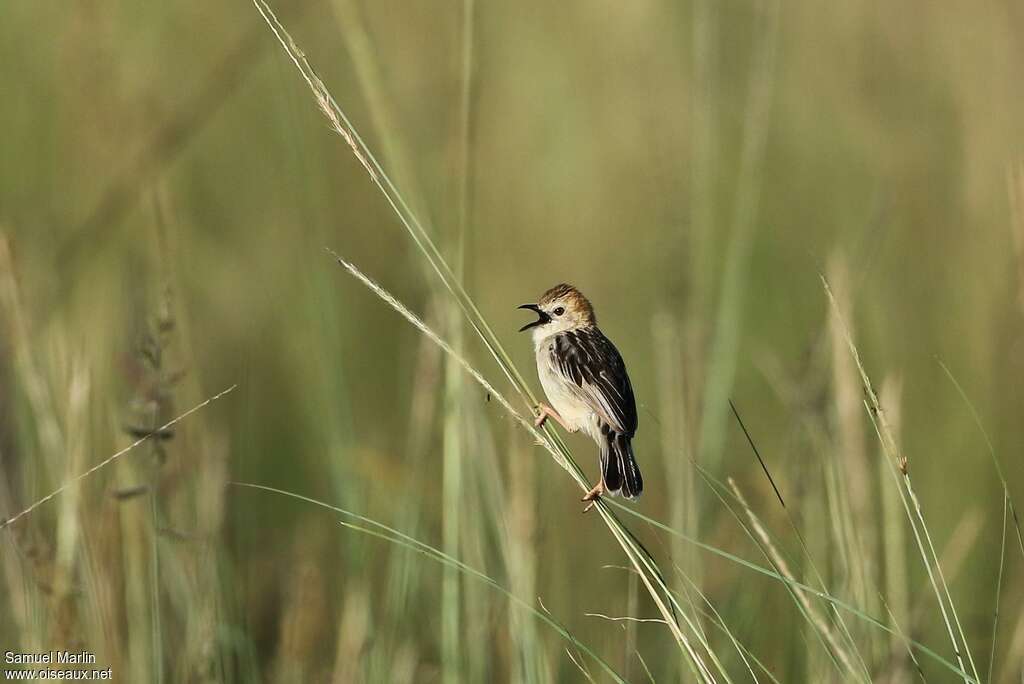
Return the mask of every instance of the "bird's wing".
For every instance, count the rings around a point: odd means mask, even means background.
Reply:
[[[578,392],[579,396],[616,432],[632,437],[637,427],[637,414],[633,390],[621,356],[613,344],[596,328],[571,331],[558,335],[552,348],[553,364]]]

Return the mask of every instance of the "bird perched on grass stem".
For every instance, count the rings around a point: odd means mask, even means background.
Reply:
[[[538,320],[521,327],[520,332],[532,329],[539,377],[550,405],[539,404],[536,423],[539,428],[550,416],[569,432],[584,430],[600,447],[601,476],[597,483],[583,498],[591,507],[595,499],[605,493],[620,494],[628,498],[636,498],[642,493],[643,482],[631,445],[638,423],[634,393],[623,361],[617,349],[598,327],[591,303],[574,287],[562,283],[547,291],[536,304],[525,304],[518,307],[538,313]]]

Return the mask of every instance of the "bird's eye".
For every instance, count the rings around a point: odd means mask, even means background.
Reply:
[[[558,306],[560,307],[555,308],[553,312],[555,316],[559,316],[564,315],[565,311],[564,307]]]

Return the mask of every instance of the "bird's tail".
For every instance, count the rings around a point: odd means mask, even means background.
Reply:
[[[630,438],[622,434],[608,433],[602,443],[601,463],[605,487],[610,494],[621,494],[625,497],[631,499],[639,497],[643,488],[643,480],[634,456]]]

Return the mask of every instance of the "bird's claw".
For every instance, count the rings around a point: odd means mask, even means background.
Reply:
[[[535,418],[534,423],[534,427],[538,428],[542,427],[548,418],[548,414],[544,410],[540,404],[534,407]]]
[[[588,512],[596,503],[604,493],[605,489],[603,479],[589,491],[589,492],[582,497],[581,502],[587,502],[587,506],[584,508],[583,513]]]

